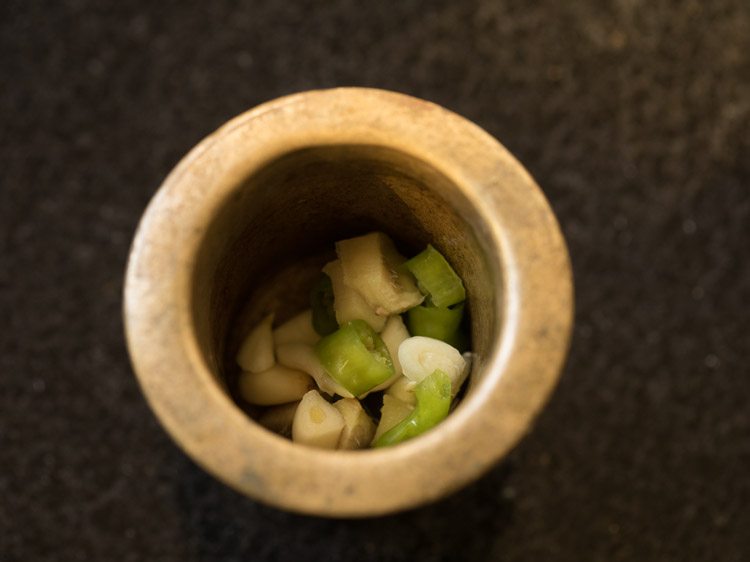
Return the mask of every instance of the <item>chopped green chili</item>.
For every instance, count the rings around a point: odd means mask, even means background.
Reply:
[[[409,310],[407,314],[407,321],[409,333],[413,336],[423,336],[441,340],[448,343],[454,341],[463,317],[464,304],[461,303],[452,307],[441,307],[420,305]]]
[[[312,321],[314,329],[319,335],[324,336],[333,333],[338,327],[334,310],[334,296],[332,282],[329,276],[324,273],[321,273],[311,291],[310,297],[312,312]]]
[[[447,343],[458,350],[459,352],[463,353],[469,350],[469,340],[467,328],[462,324],[451,337],[446,340],[446,344]]]
[[[391,377],[395,373],[391,357],[381,337],[364,320],[353,320],[344,324],[337,330],[321,339],[315,346],[316,353],[327,372],[340,384],[355,396],[359,396]]]
[[[379,437],[373,444],[376,447],[388,446],[397,444],[417,436],[432,428],[444,419],[449,412],[451,400],[451,381],[447,374],[438,369],[421,381],[415,388],[416,404],[415,408],[409,416]]]
[[[425,250],[404,264],[415,277],[420,291],[429,297],[429,303],[437,307],[448,307],[463,301],[466,297],[464,285],[459,277],[441,253],[436,250],[431,244]]]

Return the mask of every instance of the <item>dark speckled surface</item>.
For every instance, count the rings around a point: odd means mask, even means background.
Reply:
[[[2,561],[63,560],[160,560],[193,561],[276,560],[537,560],[742,561],[750,559],[750,320],[750,4],[743,0],[665,2],[660,0],[400,2],[100,2],[73,0],[50,3],[5,0],[0,6],[0,555]],[[291,515],[253,503],[206,476],[171,443],[150,412],[131,373],[123,341],[120,294],[128,246],[140,214],[165,174],[192,145],[232,116],[267,99],[298,90],[336,85],[372,85],[407,92],[445,105],[484,126],[524,162],[548,195],[568,239],[577,283],[577,322],[570,359],[560,386],[533,432],[504,463],[472,487],[438,504],[409,513],[368,521],[334,521]]]

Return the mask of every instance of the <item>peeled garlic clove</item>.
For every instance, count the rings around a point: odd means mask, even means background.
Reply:
[[[386,323],[387,317],[378,315],[359,293],[344,282],[344,275],[340,260],[336,260],[324,266],[323,271],[331,280],[334,296],[334,310],[338,324],[343,325],[349,321],[358,319],[366,321],[376,332],[380,332]]]
[[[301,343],[289,343],[277,346],[276,353],[279,363],[287,367],[300,370],[312,376],[320,390],[332,396],[337,395],[347,398],[353,397],[353,395],[337,382],[328,374],[315,353],[314,348],[309,345]]]
[[[299,402],[294,402],[276,406],[268,408],[259,416],[257,420],[260,425],[274,432],[286,437],[291,437],[291,430],[295,413]]]
[[[415,336],[402,341],[398,351],[398,355],[403,371],[404,376],[414,383],[418,383],[438,369],[446,373],[451,380],[452,386],[452,395],[456,394],[467,375],[467,363],[459,351],[448,344],[436,339],[420,336]]]
[[[410,415],[415,406],[406,403],[386,394],[383,397],[383,404],[381,410],[381,417],[374,436],[371,442],[374,442],[383,434],[395,426]]]
[[[313,346],[320,338],[313,328],[312,319],[312,310],[308,309],[292,318],[277,328],[273,333],[273,337],[275,345],[279,345],[289,343],[305,343]]]
[[[475,357],[472,352],[464,352],[462,356],[464,360],[465,364],[464,368],[460,375],[454,380],[452,380],[452,395],[455,396],[461,388],[468,377],[472,369],[472,363]]]
[[[416,396],[414,392],[414,388],[416,384],[404,376],[400,376],[386,391],[386,395],[390,396],[408,404],[412,405],[416,404]]]
[[[363,408],[358,400],[353,398],[347,398],[336,401],[333,406],[337,409],[344,419],[344,428],[341,434],[337,447],[340,449],[360,449],[369,445],[373,438],[375,431],[375,425]]]
[[[238,383],[240,393],[244,400],[251,404],[268,406],[288,403],[298,400],[315,385],[309,374],[280,365],[275,366],[260,373],[243,372],[240,376]]]
[[[389,317],[380,335],[390,354],[394,369],[394,375],[384,382],[372,389],[370,392],[380,391],[388,388],[398,380],[402,374],[402,368],[398,356],[398,350],[401,343],[410,337],[407,329],[400,315],[394,315]]]
[[[344,418],[336,408],[325,400],[316,390],[311,390],[303,396],[296,410],[292,426],[292,438],[294,442],[320,448],[335,449],[345,425]]]
[[[417,287],[411,274],[403,267],[406,259],[399,254],[390,238],[381,232],[374,232],[363,236],[337,242],[336,251],[342,266],[345,283],[350,287],[357,290],[376,313],[382,316],[401,313],[421,303],[424,297]]]
[[[248,334],[241,345],[236,357],[236,361],[243,370],[253,373],[259,373],[273,367],[275,363],[274,352],[274,344],[271,326],[274,318],[274,314],[269,314]]]

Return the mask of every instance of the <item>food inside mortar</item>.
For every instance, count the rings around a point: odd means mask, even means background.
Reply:
[[[466,292],[462,281],[442,254],[431,245],[409,260],[401,255],[389,237],[379,231],[335,243],[337,259],[325,265],[310,292],[310,307],[274,329],[274,314],[269,314],[248,333],[235,356],[241,371],[238,381],[238,395],[249,404],[265,407],[256,418],[261,425],[304,445],[330,449],[356,449],[395,445],[424,433],[442,421],[449,413],[469,372],[468,337],[464,319]]]

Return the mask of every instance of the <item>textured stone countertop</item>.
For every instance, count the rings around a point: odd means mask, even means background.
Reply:
[[[750,319],[750,4],[746,0],[570,2],[481,1],[175,2],[66,0],[52,3],[6,0],[0,7],[0,555],[1,561],[72,560],[267,561],[473,560],[532,561],[744,561],[750,559]],[[145,403],[127,360],[121,318],[121,290],[129,243],[141,213],[165,174],[189,148],[227,119],[263,101],[289,92],[336,85],[379,86],[434,100],[477,122],[498,138],[529,168],[549,198],[569,243],[576,279],[577,321],[569,360],[558,389],[532,432],[501,465],[477,483],[438,504],[395,516],[363,521],[335,521],[287,514],[243,498],[199,470],[167,437]]]

